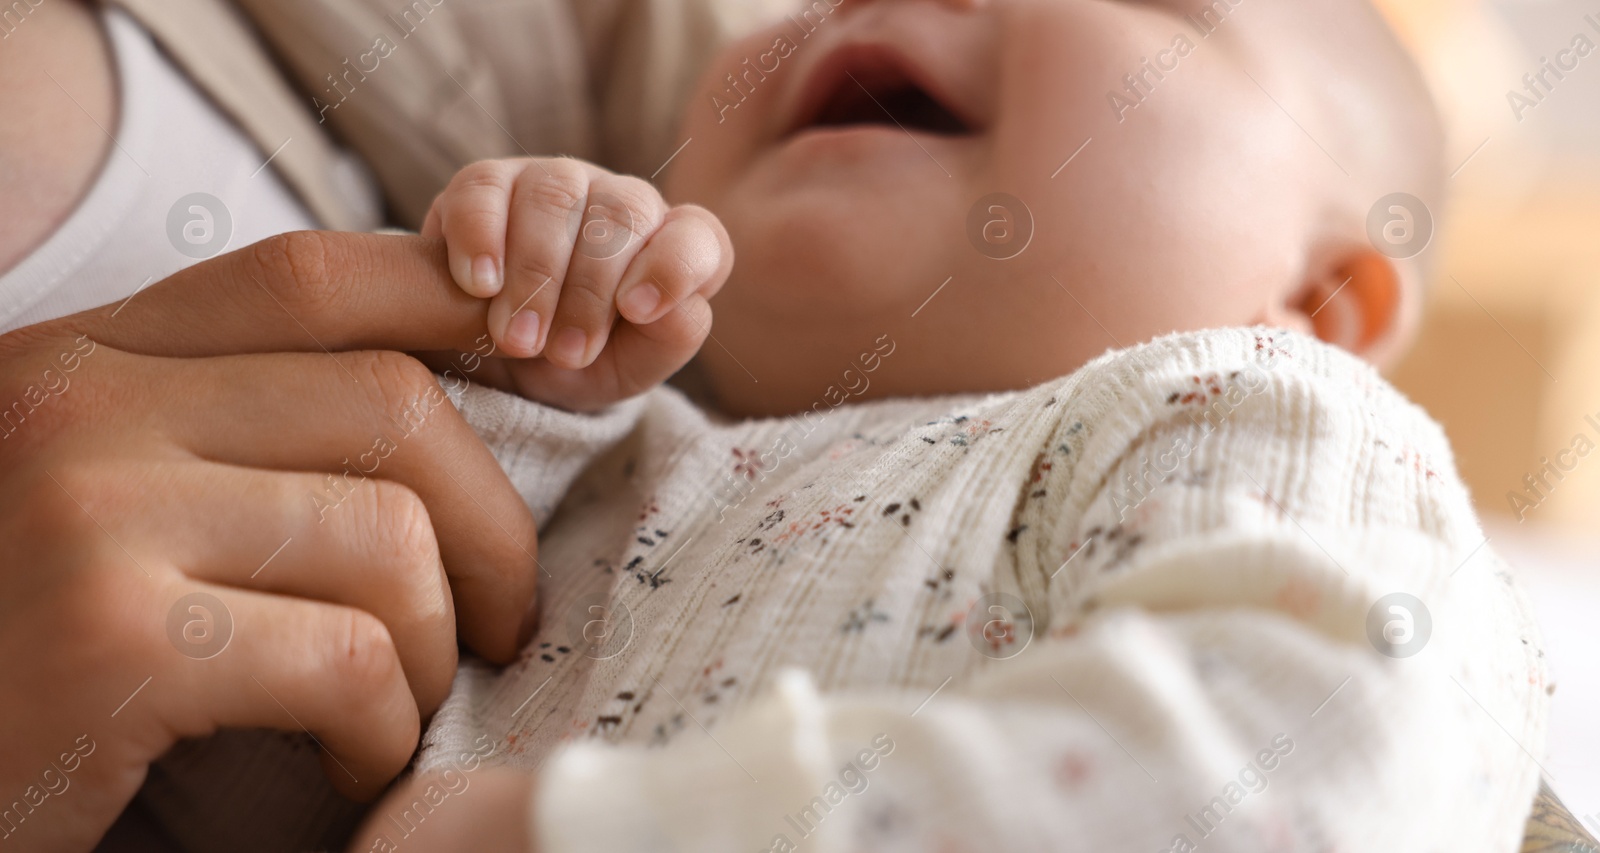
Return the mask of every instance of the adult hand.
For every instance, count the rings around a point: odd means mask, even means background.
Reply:
[[[491,662],[509,661],[533,628],[537,533],[532,517],[488,451],[444,397],[432,372],[398,350],[485,350],[487,302],[463,294],[450,280],[442,242],[421,238],[308,232],[284,235],[189,268],[118,304],[0,336],[0,691],[0,835],[14,849],[88,849],[136,792],[150,763],[176,741],[230,726],[308,731],[318,739],[330,780],[349,796],[374,797],[409,760],[421,725],[446,696],[456,665],[456,636]],[[455,382],[479,364],[465,358]]]

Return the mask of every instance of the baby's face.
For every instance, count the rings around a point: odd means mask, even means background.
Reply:
[[[1277,54],[1295,51],[1271,0],[1112,2],[1108,0],[832,0],[818,0],[810,11],[732,45],[715,63],[686,110],[687,145],[671,164],[665,188],[671,202],[704,204],[722,219],[736,248],[734,275],[715,302],[715,328],[700,358],[725,407],[740,414],[769,414],[808,408],[885,334],[897,348],[873,375],[869,396],[984,391],[1024,387],[1070,372],[1111,346],[1130,345],[1169,331],[1261,322],[1295,323],[1281,306],[1306,273],[1309,231],[1328,212],[1321,187],[1339,168],[1273,99],[1295,104],[1300,79]],[[1190,21],[1212,8],[1203,29]]]

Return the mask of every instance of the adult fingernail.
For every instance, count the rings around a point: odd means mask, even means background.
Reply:
[[[661,300],[660,291],[652,284],[641,282],[624,293],[619,299],[619,307],[625,315],[637,320],[642,320],[651,317],[660,304]]]
[[[472,263],[472,279],[474,287],[478,294],[486,297],[495,295],[500,289],[500,278],[497,263],[492,256],[485,254],[476,256]]]
[[[510,321],[507,328],[507,339],[506,344],[512,348],[524,352],[531,352],[535,350],[538,344],[540,325],[539,315],[535,311],[525,309],[517,312]]]
[[[557,360],[576,365],[582,363],[586,352],[587,340],[585,333],[578,328],[568,326],[556,333],[551,342],[549,356]]]

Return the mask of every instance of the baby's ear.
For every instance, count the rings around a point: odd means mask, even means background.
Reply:
[[[1398,352],[1406,336],[1406,305],[1403,276],[1395,261],[1367,246],[1354,246],[1336,254],[1312,271],[1307,281],[1291,295],[1283,308],[1299,326],[1307,329],[1321,339],[1381,365]]]

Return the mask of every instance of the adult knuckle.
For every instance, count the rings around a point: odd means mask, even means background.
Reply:
[[[365,611],[352,608],[340,608],[332,618],[329,659],[337,683],[346,687],[346,693],[351,703],[367,708],[371,694],[401,675],[399,663],[391,633],[381,620]]]
[[[437,379],[428,367],[414,357],[394,351],[366,351],[353,356],[351,369],[368,391],[371,401],[378,410],[379,423],[386,424],[405,421],[428,398],[442,393]]]
[[[452,602],[443,570],[437,553],[420,550],[409,555],[410,559],[402,564],[399,592],[400,611],[409,626],[425,635],[448,633],[453,624]]]
[[[256,243],[249,250],[253,269],[248,271],[284,309],[296,315],[318,315],[338,302],[341,287],[330,271],[337,267],[336,249],[325,232],[299,231],[274,235]]]
[[[453,619],[452,602],[438,558],[434,557],[427,560],[416,560],[411,571],[406,574],[410,581],[405,586],[404,610],[412,623],[426,632],[430,632],[450,627]]]
[[[384,556],[415,563],[423,554],[428,562],[436,562],[438,550],[436,537],[428,511],[422,499],[406,485],[386,480],[373,481],[372,506],[374,526]]]

